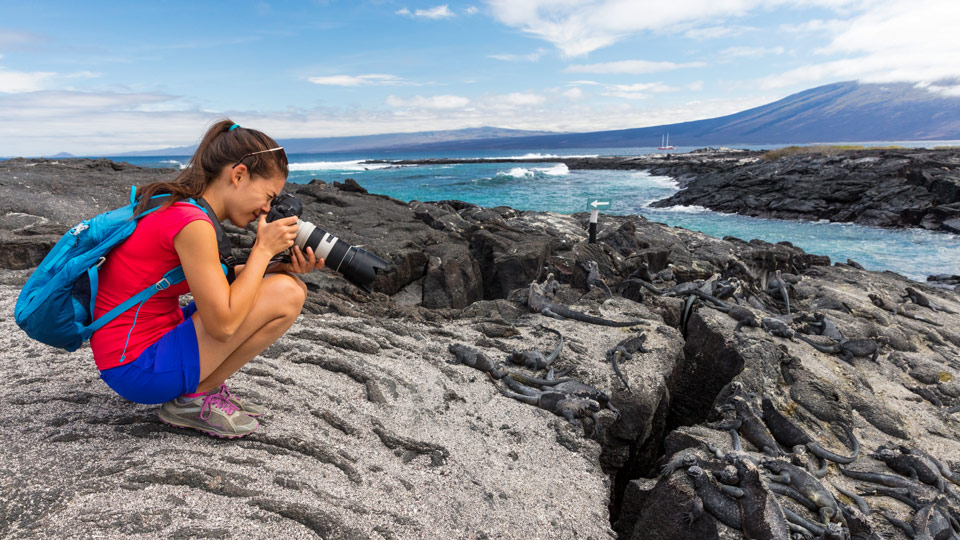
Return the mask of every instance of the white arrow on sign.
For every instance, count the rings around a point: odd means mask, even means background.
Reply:
[[[590,203],[592,207],[596,208],[600,206],[605,206],[610,204],[610,201],[605,201],[595,200]]]

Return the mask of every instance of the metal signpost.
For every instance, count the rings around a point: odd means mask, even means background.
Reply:
[[[588,200],[587,207],[590,212],[589,235],[589,243],[593,244],[596,243],[596,237],[599,212],[600,209],[609,210],[612,203],[611,199],[599,198],[593,198]]]

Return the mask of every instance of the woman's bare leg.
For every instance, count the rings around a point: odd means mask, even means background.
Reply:
[[[253,308],[234,335],[227,341],[216,340],[205,330],[198,314],[192,315],[198,341],[200,362],[200,382],[195,392],[205,392],[216,388],[246,363],[273,343],[294,323],[302,308],[306,295],[306,287],[299,279],[288,274],[270,274],[265,277]]]

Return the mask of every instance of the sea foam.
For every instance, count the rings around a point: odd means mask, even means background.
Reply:
[[[679,186],[676,180],[667,176],[655,176],[645,171],[638,171],[640,172],[635,172],[630,175],[631,179],[640,180],[643,185],[649,185],[666,188],[674,189],[678,189]]]
[[[508,171],[498,171],[496,176],[501,177],[526,178],[532,178],[538,175],[545,176],[564,176],[569,174],[569,170],[565,163],[560,163],[549,167],[537,167],[529,168],[519,167],[513,168]]]

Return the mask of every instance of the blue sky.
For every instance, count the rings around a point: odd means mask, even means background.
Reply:
[[[937,93],[960,96],[960,0],[492,0],[469,2],[404,1],[202,2],[32,2],[0,0],[0,156],[51,154],[64,151],[79,155],[102,154],[194,144],[211,121],[226,116],[278,138],[344,136],[488,126],[533,130],[584,131],[638,127],[714,117],[760,105],[821,84],[857,79],[869,82],[910,81]]]

